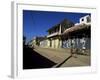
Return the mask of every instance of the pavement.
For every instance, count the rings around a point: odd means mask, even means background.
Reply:
[[[84,62],[85,60],[84,59],[86,58],[81,58],[78,56],[77,58],[73,57],[72,57],[65,62],[65,63],[60,66],[63,67],[76,67],[79,66],[77,67],[84,66],[90,66],[90,60],[86,61],[88,62]]]
[[[71,49],[57,48],[59,49],[47,48],[35,47],[34,50],[35,51],[39,53],[41,55],[56,63],[58,63],[52,67],[69,67],[82,66],[90,66],[91,61],[90,56],[82,55],[76,55],[75,57],[71,57],[70,50]]]

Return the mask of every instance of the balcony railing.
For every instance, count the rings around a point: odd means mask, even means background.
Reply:
[[[60,32],[57,32],[47,35],[47,38],[52,37],[60,34],[58,33]]]

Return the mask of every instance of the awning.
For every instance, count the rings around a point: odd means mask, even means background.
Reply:
[[[72,27],[65,30],[62,34],[63,35],[76,31],[84,29],[88,29],[91,25],[92,24],[78,24],[80,25],[76,25]]]

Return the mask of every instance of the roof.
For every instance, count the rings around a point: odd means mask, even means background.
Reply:
[[[90,25],[84,24],[78,24],[80,25],[76,25],[72,27],[65,30],[62,34],[62,35],[67,34],[71,32],[77,31],[80,30],[87,28],[88,28],[92,25],[88,24]]]
[[[69,24],[75,25],[74,24],[72,21],[65,19],[58,24],[55,25],[47,30],[47,32],[53,30],[55,28],[59,27],[60,23],[62,26],[64,24],[68,25]]]

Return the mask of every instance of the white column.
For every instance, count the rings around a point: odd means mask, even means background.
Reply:
[[[61,34],[61,25],[60,23],[59,34]]]

